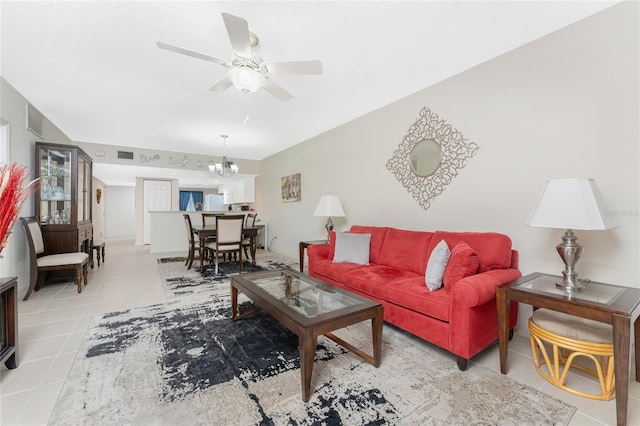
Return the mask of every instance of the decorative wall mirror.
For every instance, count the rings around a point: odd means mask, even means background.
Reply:
[[[410,154],[410,160],[409,162],[411,170],[415,175],[422,177],[428,176],[434,173],[441,164],[442,151],[440,145],[432,139],[423,139],[415,144]]]
[[[466,166],[468,159],[474,156],[479,149],[478,145],[465,139],[462,134],[445,121],[441,119],[428,108],[424,107],[420,112],[418,117],[388,161],[386,167],[425,210],[429,208],[433,199],[442,193],[446,187],[458,173],[458,170]]]

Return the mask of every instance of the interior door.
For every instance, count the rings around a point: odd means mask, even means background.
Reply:
[[[143,244],[150,244],[151,228],[150,211],[171,211],[171,181],[144,180],[144,203],[143,207],[144,213],[144,229]]]

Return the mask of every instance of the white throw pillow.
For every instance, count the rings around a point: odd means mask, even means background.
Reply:
[[[369,255],[371,234],[345,233],[336,232],[336,238],[335,251],[333,261],[333,263],[351,263],[365,265],[369,264]]]
[[[432,251],[427,264],[425,276],[425,281],[427,286],[430,291],[436,290],[442,287],[444,274],[451,254],[447,244],[444,240],[441,240]]]

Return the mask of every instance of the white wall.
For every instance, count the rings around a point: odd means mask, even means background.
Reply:
[[[296,258],[299,240],[324,238],[324,218],[314,217],[313,212],[321,195],[334,194],[340,196],[347,218],[334,219],[337,231],[347,229],[353,224],[390,226],[417,230],[496,231],[509,235],[520,252],[520,269],[525,274],[537,271],[559,274],[564,266],[554,249],[564,231],[525,227],[524,223],[545,181],[552,178],[573,177],[590,177],[595,179],[614,218],[621,227],[610,231],[578,232],[579,242],[586,247],[577,268],[581,277],[640,288],[639,211],[639,41],[638,2],[624,2],[593,16],[309,140],[264,160],[257,181],[257,208],[269,223],[271,237],[278,235],[271,248],[276,251]],[[440,196],[436,197],[428,210],[424,211],[386,168],[386,163],[424,106],[429,107],[481,148]],[[279,192],[280,177],[301,172],[302,202],[282,204]]]
[[[104,212],[103,231],[104,239],[134,239],[136,235],[135,187],[113,186],[103,186]]]
[[[10,141],[9,154],[9,161],[28,166],[33,171],[35,164],[35,141],[45,140],[49,142],[70,144],[71,140],[59,129],[45,117],[44,124],[44,138],[40,138],[26,129],[26,106],[27,100],[6,81],[0,77],[0,121],[9,124],[9,137]],[[21,224],[18,220],[13,228],[13,232],[10,236],[8,246],[1,251],[3,257],[0,261],[0,276],[17,276],[19,297],[23,297],[28,287],[29,277],[28,269],[29,263],[29,253],[25,235]],[[33,197],[30,197],[23,206],[19,216],[34,216],[34,204]]]

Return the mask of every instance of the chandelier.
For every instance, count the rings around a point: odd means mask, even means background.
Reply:
[[[238,173],[239,169],[237,165],[233,164],[233,162],[227,160],[226,151],[226,139],[229,135],[220,135],[223,139],[223,152],[222,163],[216,163],[213,165],[209,165],[210,172],[218,175],[222,177],[229,177],[234,175]]]

